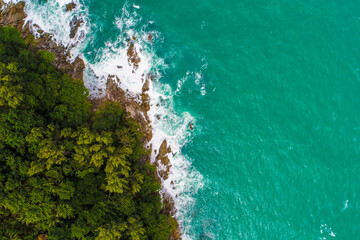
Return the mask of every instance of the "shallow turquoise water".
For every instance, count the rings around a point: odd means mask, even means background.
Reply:
[[[174,108],[178,113],[189,112],[196,120],[195,129],[182,151],[203,177],[204,186],[195,194],[188,192],[182,193],[197,200],[184,214],[184,231],[193,239],[359,239],[360,233],[360,66],[360,2],[353,0],[312,1],[308,0],[244,0],[240,1],[200,0],[144,1],[128,2],[130,10],[133,3],[141,7],[137,11],[138,23],[131,28],[135,31],[156,31],[155,38],[150,48],[168,67],[160,69],[162,76],[158,81],[170,85],[173,90]],[[86,59],[94,64],[102,53],[100,49],[124,34],[114,23],[123,13],[124,1],[107,1],[83,0],[91,26],[87,46],[83,50]]]

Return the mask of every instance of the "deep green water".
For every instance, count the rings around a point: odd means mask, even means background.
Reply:
[[[196,193],[189,191],[181,194],[194,199],[194,204],[184,209],[180,219],[184,224],[184,231],[190,239],[360,239],[360,20],[360,2],[353,0],[292,0],[246,0],[236,1],[204,0],[194,1],[190,0],[150,1],[139,0],[135,2],[128,2],[128,9],[137,13],[138,24],[131,27],[135,32],[154,31],[156,37],[148,48],[168,66],[159,68],[162,75],[158,82],[171,85],[175,111],[179,114],[189,112],[195,120],[195,128],[182,150],[182,154],[202,176],[203,187]],[[82,0],[87,11],[90,28],[87,42],[81,51],[90,63],[96,62],[106,42],[113,42],[125,32],[115,26],[116,17],[122,17],[125,2],[106,0]],[[179,180],[186,182],[185,176],[178,176]],[[139,5],[141,9],[132,8],[133,3]]]

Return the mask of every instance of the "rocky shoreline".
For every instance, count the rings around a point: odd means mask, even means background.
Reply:
[[[24,10],[25,6],[25,2],[19,2],[16,4],[10,3],[7,5],[1,0],[0,1],[0,9],[2,9],[0,13],[0,26],[12,26],[20,31],[22,38],[26,39],[30,42],[32,47],[34,51],[42,50],[46,50],[52,52],[55,56],[55,60],[54,64],[57,68],[62,69],[67,73],[74,79],[83,80],[83,72],[85,68],[85,65],[83,61],[80,57],[77,57],[73,63],[68,62],[69,52],[62,46],[57,45],[52,39],[52,35],[43,31],[39,29],[38,32],[41,36],[39,38],[35,39],[31,31],[31,27],[29,23],[25,25],[26,14]]]
[[[79,56],[72,62],[67,61],[70,57],[68,49],[55,43],[52,38],[52,34],[46,33],[37,26],[35,26],[40,37],[35,39],[29,23],[25,23],[26,14],[24,10],[25,6],[25,2],[19,2],[15,4],[11,3],[7,4],[0,0],[0,26],[11,26],[19,30],[22,38],[26,39],[33,51],[44,50],[54,53],[55,57],[54,67],[62,69],[74,79],[83,82],[85,65],[84,61]],[[143,84],[141,96],[137,98],[132,96],[119,87],[121,80],[116,76],[110,75],[107,80],[105,96],[101,98],[91,100],[95,109],[107,100],[119,102],[129,114],[133,118],[138,122],[144,135],[142,141],[144,146],[148,145],[152,138],[152,130],[150,120],[147,113],[150,109],[149,95],[146,93],[149,89],[149,83],[153,80],[153,76],[149,74],[142,79]],[[171,148],[167,143],[165,139],[159,149],[154,151],[157,153],[155,164],[158,168],[158,181],[167,180],[171,167],[168,156],[171,152]],[[128,41],[128,48],[127,52],[129,64],[136,70],[140,61],[134,42],[137,39],[134,37]],[[170,195],[164,190],[161,194],[163,201],[163,213],[174,217],[177,210],[174,205],[174,201]],[[71,29],[70,38],[74,38],[78,29],[84,21],[75,16],[70,24]],[[169,238],[172,240],[177,240],[181,239],[181,232],[178,226]],[[66,11],[71,11],[77,6],[73,3],[66,5]],[[143,160],[150,161],[150,154]],[[159,165],[166,166],[159,170]],[[149,35],[150,42],[153,37]],[[149,150],[152,151],[152,145]]]

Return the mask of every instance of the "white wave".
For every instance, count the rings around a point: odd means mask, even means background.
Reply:
[[[177,89],[175,90],[175,94],[178,94],[181,90],[184,83],[188,80],[188,76],[186,76],[184,77],[179,80],[178,79],[177,85]]]
[[[183,86],[189,79],[194,79],[194,83],[199,86],[201,86],[199,90],[200,94],[204,96],[207,93],[206,88],[206,84],[205,84],[203,79],[203,75],[202,71],[207,68],[207,63],[202,66],[200,71],[196,72],[186,72],[186,75],[179,80],[178,79],[177,86],[177,87],[174,94],[177,95],[180,93]],[[204,62],[204,59],[203,60]]]
[[[128,63],[127,48],[125,47],[118,47],[116,43],[112,43],[108,42],[103,50],[102,48],[102,53],[95,63],[88,63],[87,66],[88,66],[87,71],[91,71],[95,74],[98,88],[104,89],[109,75],[116,75],[120,80],[120,85],[122,89],[135,95],[141,94],[146,74],[150,72],[152,65],[152,59],[142,53],[138,51],[138,54],[141,60],[137,69],[138,70],[134,70],[133,65]],[[135,42],[134,46],[136,50],[141,49],[141,46]]]
[[[21,0],[4,0],[2,1],[6,4],[11,3],[16,3],[20,1]]]
[[[204,95],[202,96],[206,95],[206,88],[205,90],[206,86],[205,84],[202,84],[202,86],[200,90],[201,95]]]
[[[336,237],[336,233],[334,233],[334,232],[331,227],[330,227],[326,224],[321,224],[320,229],[320,234],[323,235],[327,235],[334,238]],[[326,239],[326,237],[323,238]]]
[[[63,46],[68,49],[78,45],[85,39],[89,29],[86,18],[87,14],[86,9],[80,2],[79,0],[49,0],[41,4],[37,1],[25,0],[25,11],[27,15],[25,20],[25,24],[30,23],[31,30],[36,37],[40,37],[41,34],[36,30],[42,29],[43,31],[52,35],[52,40],[58,44]],[[75,18],[83,22],[79,27],[76,35],[72,38],[70,38],[71,28],[70,24]],[[66,12],[66,5],[70,3],[75,3],[76,7],[71,11]],[[5,3],[16,3],[21,0],[5,0]]]
[[[188,226],[191,219],[190,212],[195,202],[194,196],[203,185],[202,175],[192,166],[191,159],[181,153],[182,147],[191,140],[191,131],[189,131],[189,123],[195,124],[195,119],[187,112],[178,114],[173,107],[173,98],[175,94],[169,85],[161,83],[161,71],[167,68],[162,59],[156,56],[152,48],[154,39],[161,40],[160,34],[154,31],[150,32],[146,31],[147,24],[153,24],[153,21],[149,21],[143,25],[141,17],[135,12],[140,6],[125,3],[120,17],[116,18],[114,25],[120,30],[121,34],[115,41],[107,42],[104,48],[97,50],[97,58],[93,61],[84,60],[86,67],[84,74],[84,84],[90,91],[92,96],[100,96],[104,94],[107,80],[109,75],[116,75],[120,80],[119,86],[134,97],[141,95],[145,76],[150,73],[154,76],[154,80],[150,82],[150,88],[148,92],[151,108],[148,114],[153,130],[153,137],[148,146],[152,145],[154,150],[159,148],[165,138],[173,151],[168,157],[171,165],[172,165],[168,179],[162,182],[163,190],[173,197],[177,210],[176,217],[182,227],[184,240],[190,239],[189,230],[183,226]],[[28,16],[25,20],[33,25],[32,31],[37,34],[35,24],[45,31],[53,35],[54,40],[68,49],[73,58],[81,54],[86,45],[94,36],[91,36],[86,7],[77,0],[50,0],[40,5],[31,0],[27,0],[25,10]],[[141,59],[136,69],[129,63],[127,53],[129,40],[133,43],[139,58]],[[70,23],[75,16],[85,20],[74,39],[70,39]],[[65,5],[73,1],[77,6],[72,12],[65,12]],[[156,155],[153,150],[150,158],[155,161]],[[149,41],[149,34],[152,35],[153,40]]]
[[[194,75],[196,76],[195,78],[195,82],[198,86],[200,83],[201,78],[202,80],[202,73],[200,72],[198,72]]]
[[[137,9],[140,9],[140,6],[135,4],[135,2],[132,6]]]

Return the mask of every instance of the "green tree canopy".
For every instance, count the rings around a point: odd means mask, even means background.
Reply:
[[[44,233],[50,240],[79,239],[130,239],[134,240],[147,239],[168,239],[176,223],[172,218],[161,213],[162,207],[158,191],[160,186],[154,176],[155,167],[142,160],[146,153],[140,140],[142,135],[136,122],[128,116],[118,103],[107,102],[95,112],[90,111],[91,105],[87,100],[88,92],[81,82],[72,80],[68,75],[53,66],[54,54],[44,51],[32,52],[21,38],[18,31],[9,27],[0,27],[0,239],[33,239]]]

